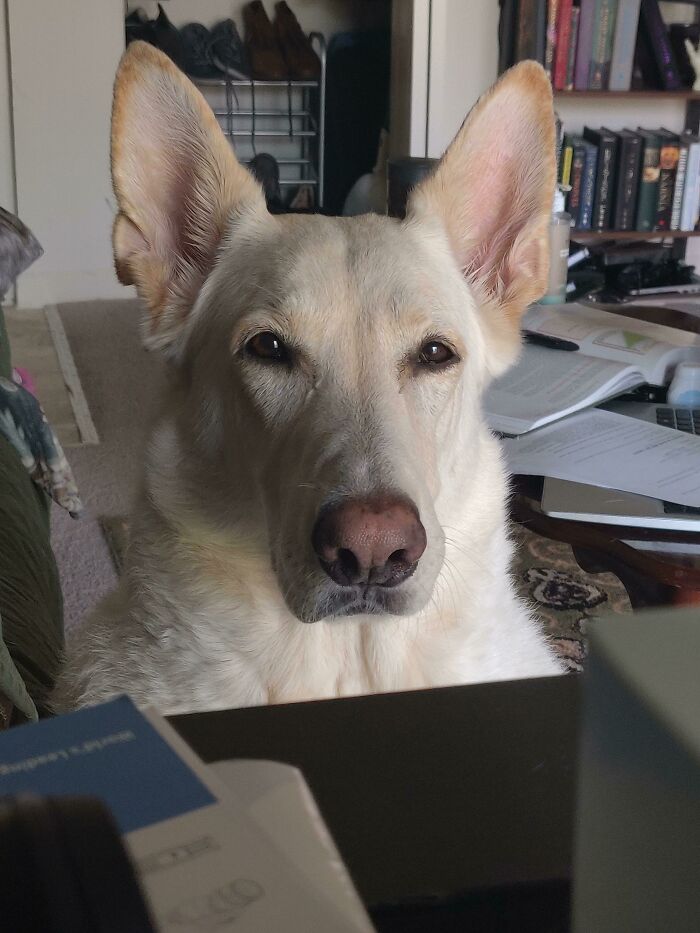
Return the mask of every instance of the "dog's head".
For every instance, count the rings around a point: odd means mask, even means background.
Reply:
[[[262,516],[273,568],[289,608],[303,621],[367,613],[413,614],[429,601],[444,558],[444,530],[460,500],[471,497],[484,435],[478,408],[483,386],[516,358],[519,347],[519,318],[526,305],[543,294],[547,273],[547,228],[554,182],[554,129],[550,86],[542,68],[532,62],[516,66],[476,105],[433,174],[412,193],[405,222],[375,215],[350,219],[269,215],[259,185],[237,160],[204,99],[168,59],[149,46],[135,42],[124,56],[117,80],[113,115],[112,168],[119,210],[113,235],[119,279],[135,284],[149,311],[147,342],[167,353],[179,375],[182,427],[209,473],[200,480],[217,492],[222,516]]]

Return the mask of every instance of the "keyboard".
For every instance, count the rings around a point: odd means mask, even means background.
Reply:
[[[700,409],[678,408],[660,406],[656,408],[656,420],[659,425],[676,429],[689,433],[700,435]]]
[[[656,418],[657,424],[689,433],[700,435],[700,409],[678,408],[659,406],[656,410]],[[663,506],[665,514],[677,514],[700,515],[700,507],[695,507],[664,501]]]

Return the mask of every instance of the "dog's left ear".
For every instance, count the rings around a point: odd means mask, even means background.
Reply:
[[[412,192],[408,208],[408,217],[438,216],[447,232],[452,251],[484,311],[484,322],[491,335],[512,346],[503,362],[508,365],[517,351],[519,320],[527,305],[540,298],[546,289],[548,272],[548,225],[552,209],[555,178],[555,132],[551,85],[542,66],[528,60],[509,70],[475,105],[433,173]],[[493,369],[506,368],[497,364]]]
[[[150,313],[149,345],[166,347],[173,343],[202,285],[213,266],[222,240],[232,223],[252,217],[268,217],[263,194],[256,180],[237,160],[212,111],[200,93],[166,55],[144,42],[133,42],[123,55],[116,78],[112,119],[112,178],[119,209],[112,237],[118,277],[123,284],[135,284]]]

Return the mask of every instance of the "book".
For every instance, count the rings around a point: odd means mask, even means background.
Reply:
[[[152,711],[139,711],[126,696],[97,706],[12,729],[0,734],[0,794],[88,795],[100,798],[110,809],[134,865],[158,930],[208,930],[228,928],[244,931],[289,931],[332,930],[371,933],[372,927],[299,770],[276,762],[237,761],[205,766],[164,719]]]
[[[594,199],[592,211],[591,229],[601,231],[610,228],[613,202],[617,156],[618,139],[616,134],[603,128],[595,129],[585,126],[583,130],[584,138],[597,147],[598,152]]]
[[[630,130],[624,129],[617,133],[618,141],[617,180],[614,203],[613,229],[620,231],[627,231],[635,229],[635,224],[637,197],[639,186],[640,170],[642,154],[642,137]]]
[[[640,25],[638,29],[634,55],[631,85],[631,90],[663,89],[655,59],[645,30],[641,26],[641,12],[640,14]]]
[[[653,231],[656,218],[656,207],[658,200],[660,144],[660,137],[654,132],[638,128],[637,133],[642,141],[642,161],[641,174],[637,202],[635,229],[639,231]]]
[[[517,28],[517,0],[499,0],[500,11],[498,31],[499,49],[498,70],[500,75],[514,63]]]
[[[586,156],[585,141],[580,136],[570,136],[569,138],[572,149],[572,158],[570,184],[571,188],[567,201],[567,210],[572,219],[572,225],[575,229],[579,229],[579,221],[581,210],[582,183]]]
[[[609,80],[608,85],[608,90],[630,91],[634,56],[639,19],[641,0],[619,0],[615,27]]]
[[[686,181],[683,193],[679,230],[691,232],[695,230],[698,219],[698,209],[700,202],[700,136],[687,134],[688,154],[686,169]]]
[[[546,8],[547,0],[519,0],[517,33],[516,38],[515,61],[530,59],[543,63],[545,58],[546,38]]]
[[[596,0],[589,80],[589,89],[607,89],[612,52],[612,46],[617,8],[617,0]]]
[[[700,37],[700,23],[695,23],[691,25],[679,23],[671,23],[668,27],[669,40],[672,48],[682,85],[691,90],[697,77],[684,42],[688,39],[696,46]]]
[[[700,358],[700,337],[692,333],[633,319],[575,303],[555,306],[532,305],[524,314],[522,326],[525,331],[575,342],[579,348],[575,353],[526,344],[518,363],[490,386],[485,395],[484,406],[487,422],[492,429],[505,434],[520,435],[576,412],[595,405],[642,385],[665,385],[678,362]]]
[[[569,43],[567,60],[565,86],[564,90],[571,91],[574,87],[575,60],[580,18],[580,6],[573,6],[571,12],[571,21]]]
[[[689,143],[687,138],[683,133],[678,137],[679,147],[679,152],[673,194],[670,225],[670,231],[679,230],[683,193],[686,177],[686,170],[688,155]]]
[[[558,13],[561,0],[548,0],[547,5],[547,17],[544,66],[550,81],[553,79],[554,68],[555,52],[557,40],[558,25]]]
[[[563,141],[561,158],[560,162],[561,170],[559,176],[559,180],[560,184],[566,187],[570,186],[573,152],[573,147],[570,136],[565,135]]]
[[[678,136],[663,128],[657,131],[660,138],[659,173],[659,183],[654,230],[665,231],[670,230],[670,225],[675,181],[679,152]]]
[[[559,6],[556,35],[556,47],[554,55],[553,86],[555,90],[564,90],[566,85],[566,74],[568,58],[571,24],[572,0],[559,0]]]
[[[584,161],[584,166],[581,183],[581,199],[578,229],[582,230],[591,229],[595,193],[598,153],[597,147],[584,139],[583,142],[585,152]]]
[[[580,7],[580,16],[574,79],[574,86],[576,90],[584,90],[588,89],[591,56],[592,50],[595,7],[596,0],[581,0]]]
[[[658,0],[641,0],[640,19],[640,28],[645,34],[654,57],[661,85],[664,90],[676,90],[681,88],[681,82],[669,36],[658,5]]]

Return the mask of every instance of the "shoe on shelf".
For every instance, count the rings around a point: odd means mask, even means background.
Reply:
[[[274,28],[287,65],[288,71],[292,79],[309,81],[318,80],[321,72],[321,63],[312,46],[310,39],[303,31],[295,15],[286,2],[282,0],[275,5],[275,13]]]
[[[250,69],[245,48],[233,19],[226,19],[215,25],[211,32],[209,48],[209,58],[218,70],[229,77],[236,79],[250,79]]]
[[[173,62],[184,72],[187,67],[187,51],[179,31],[170,21],[161,4],[158,2],[158,15],[152,23],[153,31],[153,44],[170,57]]]
[[[185,58],[185,72],[193,78],[220,78],[220,71],[212,61],[209,52],[211,40],[211,35],[208,29],[200,23],[193,22],[181,27],[179,31],[184,48]]]
[[[290,76],[286,63],[279,45],[275,31],[260,0],[254,0],[243,8],[243,15],[245,35],[245,45],[247,52],[251,75],[255,80],[288,80]]]
[[[153,24],[149,19],[143,8],[137,8],[127,15],[125,19],[126,46],[133,41],[139,40],[154,44],[154,37]]]

